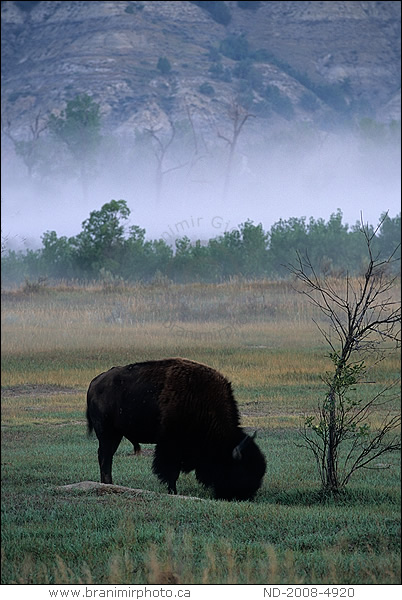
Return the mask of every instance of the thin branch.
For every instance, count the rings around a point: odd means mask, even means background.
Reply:
[[[365,238],[369,261],[363,277],[355,286],[347,273],[343,296],[330,279],[319,277],[307,253],[303,257],[296,251],[296,263],[287,267],[305,288],[298,291],[329,320],[329,331],[314,319],[314,323],[332,351],[335,370],[322,378],[328,387],[328,391],[318,412],[319,416],[317,427],[314,419],[301,433],[305,446],[313,452],[324,487],[336,491],[348,482],[352,474],[383,454],[399,449],[401,444],[396,436],[389,438],[389,434],[400,425],[400,416],[386,417],[378,428],[370,434],[366,424],[372,413],[390,402],[395,397],[388,394],[389,390],[395,386],[395,381],[384,387],[368,400],[358,400],[350,404],[345,395],[352,387],[367,377],[367,368],[361,356],[370,357],[370,368],[381,363],[389,349],[383,344],[387,339],[400,345],[400,303],[394,301],[390,292],[396,281],[395,277],[387,278],[384,266],[390,263],[395,255],[396,248],[385,261],[374,255],[372,245],[375,236],[384,222],[385,216],[373,232],[362,223],[361,230]],[[347,454],[342,457],[340,452],[343,442],[348,442]],[[335,333],[338,346],[333,339]]]

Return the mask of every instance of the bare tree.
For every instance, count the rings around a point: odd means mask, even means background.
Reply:
[[[155,174],[156,192],[156,202],[159,206],[161,199],[163,182],[164,176],[168,173],[181,168],[187,165],[188,161],[179,164],[169,168],[164,168],[165,159],[169,148],[173,142],[176,134],[175,126],[170,120],[170,131],[168,135],[164,136],[160,133],[160,129],[149,128],[144,130],[150,135],[154,143],[153,149],[156,160],[156,170]]]
[[[306,417],[301,433],[304,446],[311,450],[316,460],[323,487],[326,491],[337,492],[344,487],[355,472],[362,467],[381,468],[382,463],[373,465],[372,461],[387,453],[401,449],[400,437],[397,432],[401,422],[400,414],[395,414],[391,405],[398,396],[394,393],[396,382],[392,382],[373,395],[353,394],[358,384],[376,383],[367,379],[369,370],[383,360],[388,354],[400,347],[400,301],[390,293],[397,279],[389,275],[389,266],[395,259],[396,247],[391,256],[385,259],[375,256],[373,249],[376,234],[382,225],[382,220],[374,232],[361,222],[361,231],[365,239],[368,255],[368,265],[363,278],[352,279],[347,276],[341,291],[334,281],[318,275],[308,257],[303,258],[298,254],[297,264],[288,267],[305,288],[301,291],[322,314],[328,324],[328,328],[316,322],[317,326],[330,348],[329,356],[334,368],[322,378],[327,388],[326,396],[319,404],[316,415]],[[383,415],[381,424],[374,429],[370,423],[370,418],[376,411]]]
[[[223,192],[223,200],[226,201],[228,194],[232,176],[235,151],[240,133],[248,118],[256,116],[247,112],[241,105],[234,101],[233,101],[229,107],[228,111],[228,115],[232,122],[233,130],[230,137],[225,136],[218,131],[218,137],[226,141],[229,147],[229,151],[225,173]]]
[[[41,116],[40,110],[29,127],[29,138],[24,140],[18,140],[12,132],[12,128],[10,120],[6,118],[2,123],[2,132],[13,142],[15,153],[21,157],[28,171],[28,175],[31,179],[34,170],[41,158],[39,151],[38,153],[40,135],[45,131],[48,126],[48,121]]]
[[[197,133],[194,123],[193,117],[190,110],[189,106],[186,102],[186,111],[192,135],[194,150],[189,161],[189,166],[187,174],[189,175],[192,170],[197,164],[200,161],[206,157],[209,153],[208,147],[206,142],[202,133]],[[202,149],[201,151],[200,145],[202,145]]]

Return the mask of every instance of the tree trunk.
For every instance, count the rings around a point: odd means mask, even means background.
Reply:
[[[336,402],[334,390],[331,390],[328,397],[329,403],[329,412],[328,435],[328,444],[326,462],[327,462],[326,471],[326,490],[333,492],[337,492],[339,487],[336,459],[337,452],[336,433],[336,407],[335,402]]]
[[[158,167],[155,176],[155,193],[156,205],[159,207],[161,203],[162,192],[163,178],[163,174],[161,165],[158,164]]]
[[[231,181],[232,176],[233,162],[235,146],[235,141],[230,145],[230,149],[227,164],[223,189],[223,202],[226,202],[229,193],[229,189]]]

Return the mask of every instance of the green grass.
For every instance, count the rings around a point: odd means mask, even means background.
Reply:
[[[68,583],[150,583],[154,576],[162,577],[170,570],[181,583],[235,583],[397,583],[399,575],[399,493],[397,460],[392,460],[390,468],[379,473],[367,472],[337,501],[321,498],[309,456],[296,447],[297,435],[292,429],[260,434],[259,443],[267,457],[268,467],[264,483],[254,502],[240,503],[216,502],[196,481],[192,474],[180,477],[178,487],[181,494],[202,498],[204,502],[169,497],[151,472],[151,456],[133,457],[129,443],[122,444],[114,460],[114,478],[119,484],[155,491],[150,498],[98,494],[91,492],[67,492],[55,488],[67,483],[98,478],[95,440],[87,440],[81,424],[62,426],[54,424],[8,428],[3,437],[3,583],[60,583],[62,565],[68,573]],[[29,568],[21,570],[21,556]]]
[[[325,390],[319,376],[331,366],[325,357],[326,349],[311,321],[311,311],[288,287],[268,283],[260,284],[233,283],[226,286],[182,286],[175,296],[170,288],[136,288],[105,293],[100,290],[53,290],[43,295],[6,294],[2,305],[2,584],[35,584],[254,583],[265,584],[400,584],[400,461],[396,453],[383,458],[380,470],[360,470],[338,498],[323,497],[313,457],[299,443],[298,425],[304,413],[313,410]],[[113,470],[115,484],[152,491],[150,496],[102,494],[92,491],[67,491],[58,487],[86,480],[98,481],[97,440],[86,436],[85,392],[92,377],[115,364],[174,355],[186,356],[212,365],[232,379],[244,426],[258,429],[257,441],[267,458],[267,474],[254,502],[232,503],[212,499],[209,491],[200,486],[192,473],[179,476],[178,492],[198,499],[171,498],[151,472],[152,446],[146,446],[143,456],[133,456],[131,444],[123,442],[115,456]],[[275,319],[262,303],[225,336],[199,336],[234,323],[231,315],[240,310],[239,294],[250,301],[262,293],[277,307]],[[357,391],[358,395],[370,393],[397,375],[400,366],[397,355],[382,363],[375,373],[376,383]],[[132,309],[135,300],[138,306],[135,322],[104,319],[116,302]],[[178,329],[167,327],[162,317],[168,311],[188,335],[178,335]],[[183,302],[199,314],[196,321],[179,316]],[[145,305],[147,301],[163,301],[156,314]],[[396,399],[390,406],[392,413],[400,409]],[[219,317],[223,301],[228,315]]]

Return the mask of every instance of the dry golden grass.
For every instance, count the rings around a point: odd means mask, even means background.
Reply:
[[[78,392],[70,396],[77,410],[92,377],[114,365],[173,356],[183,356],[206,363],[222,372],[232,381],[245,425],[274,426],[298,426],[302,412],[315,406],[324,389],[321,378],[331,364],[327,356],[328,348],[312,320],[322,318],[304,295],[296,292],[288,282],[250,282],[234,281],[219,285],[203,285],[199,284],[146,286],[138,285],[106,290],[98,286],[77,287],[67,286],[27,295],[20,291],[3,293],[2,316],[2,354],[11,366],[3,369],[2,383],[5,387],[30,385],[68,387]],[[389,379],[399,371],[399,356],[395,353],[386,360],[376,374],[377,381]],[[251,414],[250,401],[263,406],[263,414]],[[345,282],[334,280],[333,285],[341,294]],[[57,403],[57,389],[55,398],[48,397],[47,404]]]
[[[144,325],[143,334],[150,338],[175,339],[187,340],[200,345],[228,342],[237,336],[243,337],[245,324],[253,343],[288,347],[304,339],[294,335],[293,328],[304,330],[304,336],[311,330],[316,338],[318,333],[312,326],[312,318],[322,321],[322,315],[308,300],[305,295],[299,293],[287,282],[235,282],[216,285],[197,284],[158,286],[147,286],[139,285],[108,291],[93,286],[50,289],[38,294],[25,294],[20,291],[2,293],[2,324],[4,341],[8,340],[7,331],[17,335],[14,346],[21,349],[19,343],[22,338],[29,347],[36,342],[36,348],[51,349],[65,343],[69,349],[98,341],[99,346],[110,336],[112,345],[123,335],[123,339],[139,332]],[[343,293],[344,280],[337,280],[333,285],[338,293]],[[399,286],[394,286],[393,291],[395,301],[399,301]]]
[[[19,388],[12,387],[12,393],[3,392],[2,397],[2,426],[28,425],[37,423],[40,424],[46,423],[60,426],[64,423],[73,424],[81,416],[81,420],[84,425],[84,414],[85,396],[83,392],[71,390],[49,391],[43,386],[38,386],[37,389],[24,389],[22,392]]]

